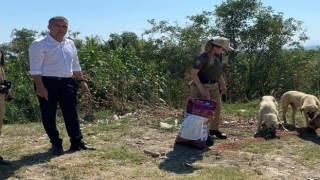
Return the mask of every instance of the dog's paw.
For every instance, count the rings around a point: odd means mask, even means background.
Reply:
[[[256,132],[254,134],[254,138],[260,137],[264,136],[263,132],[262,134],[261,131]]]
[[[282,132],[283,131],[288,132],[290,130],[287,129],[283,126],[279,128]]]

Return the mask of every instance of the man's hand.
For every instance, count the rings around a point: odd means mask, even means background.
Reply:
[[[85,81],[81,81],[79,84],[79,85],[81,89],[80,90],[81,94],[87,94],[89,91],[87,83]]]
[[[47,90],[44,86],[41,88],[37,87],[36,90],[37,95],[47,100],[48,100],[48,94]]]

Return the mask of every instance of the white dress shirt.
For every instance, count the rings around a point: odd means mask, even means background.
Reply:
[[[48,33],[45,37],[35,40],[29,47],[30,71],[29,71],[31,75],[51,76],[58,77],[72,77],[74,71],[81,71],[81,66],[80,66],[77,54],[77,50],[75,46],[73,41],[65,38],[61,43],[52,38]]]

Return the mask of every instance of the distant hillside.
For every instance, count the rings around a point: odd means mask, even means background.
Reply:
[[[319,50],[320,49],[320,45],[312,45],[308,46],[305,46],[305,49],[308,50],[314,49]]]

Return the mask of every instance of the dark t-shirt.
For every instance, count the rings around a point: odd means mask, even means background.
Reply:
[[[222,55],[216,56],[215,57],[214,62],[210,61],[209,62],[209,57],[207,53],[203,53],[201,54],[195,58],[193,63],[192,68],[200,70],[198,74],[198,76],[200,80],[201,83],[205,83],[209,81],[218,81],[218,80],[223,73],[222,67],[221,64]]]

